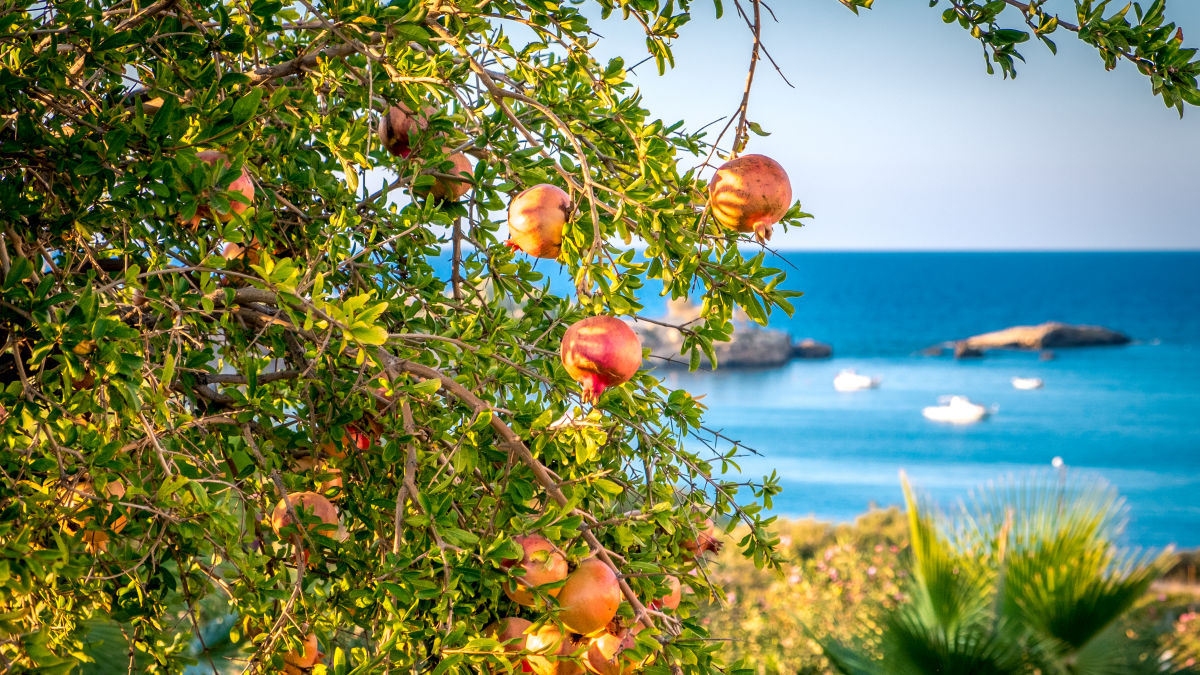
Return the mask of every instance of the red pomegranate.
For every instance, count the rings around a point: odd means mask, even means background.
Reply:
[[[341,440],[340,446],[332,442],[326,442],[321,445],[321,450],[329,456],[338,459],[344,459],[347,455],[347,451],[352,448],[362,451],[368,450],[374,443],[378,442],[384,430],[383,426],[370,415],[366,415],[363,419],[346,426],[346,430]]]
[[[584,661],[584,666],[588,671],[597,675],[629,675],[634,672],[637,666],[636,660],[623,653],[634,645],[633,634],[627,631],[617,634],[606,631],[601,634],[590,639]]]
[[[428,123],[427,119],[432,108],[423,108],[421,114],[414,114],[406,106],[392,106],[381,116],[377,130],[378,136],[384,148],[389,152],[394,155],[406,158],[412,153],[412,135],[420,132],[427,128]]]
[[[247,202],[252,202],[255,192],[253,181],[244,167],[239,177],[234,179],[225,189],[232,192],[237,192],[246,198]],[[198,158],[209,165],[221,162],[222,167],[229,167],[230,163],[223,153],[215,151],[203,151],[196,154]],[[230,212],[217,213],[217,218],[223,222],[228,222],[236,214],[243,213],[250,205],[235,199],[230,199]],[[207,205],[201,205],[187,224],[194,230],[204,218],[210,216],[210,211]]]
[[[509,568],[520,563],[523,573],[516,584],[505,583],[503,589],[506,595],[515,602],[524,606],[533,607],[538,604],[533,588],[561,581],[567,577],[568,567],[566,559],[550,541],[539,535],[516,536],[515,541],[522,546],[524,552],[522,560],[507,560],[502,563],[502,567]],[[560,588],[545,590],[551,596],[558,596]]]
[[[452,167],[445,169],[439,167],[437,171],[456,178],[437,176],[432,187],[420,188],[413,191],[414,196],[424,198],[431,198],[439,202],[452,202],[461,199],[471,188],[471,177],[473,169],[466,155],[459,153],[453,153],[445,159],[451,163]]]
[[[568,577],[557,597],[561,612],[557,616],[567,628],[576,633],[586,635],[605,627],[615,616],[622,599],[622,593],[616,576],[607,564],[596,558],[587,558]]]
[[[506,243],[509,247],[539,258],[556,259],[561,251],[563,228],[571,214],[572,208],[569,196],[562,189],[550,184],[539,184],[525,190],[519,194],[510,202],[507,220],[511,237]]]
[[[705,519],[699,527],[695,538],[690,538],[686,539],[682,542],[682,546],[695,556],[699,557],[708,552],[719,552],[722,545],[722,543],[718,538],[716,526],[711,519]]]
[[[789,178],[780,164],[764,155],[750,154],[728,161],[718,169],[709,186],[709,201],[713,216],[720,225],[741,232],[753,232],[760,242],[770,239],[773,227],[786,213],[791,206],[792,194]]]
[[[306,517],[311,516],[318,518],[322,524],[309,524],[309,531],[332,537],[335,533],[339,525],[339,519],[336,507],[325,497],[315,492],[301,492],[289,493],[286,502],[282,499],[274,509],[270,518],[270,526],[279,535],[284,529],[297,523],[296,519],[288,512],[287,501],[297,513],[302,514]]]
[[[320,660],[321,656],[319,649],[317,636],[311,632],[306,638],[302,653],[295,651],[287,653],[284,657],[284,674],[289,675],[298,675],[308,672]]]
[[[562,363],[570,376],[582,385],[582,397],[585,402],[596,403],[605,388],[619,385],[627,381],[636,373],[642,362],[642,348],[639,338],[625,322],[611,316],[594,316],[579,321],[568,328],[562,341],[560,351]]]

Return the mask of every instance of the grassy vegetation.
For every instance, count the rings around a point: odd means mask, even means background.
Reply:
[[[903,512],[896,508],[870,510],[851,524],[834,525],[809,519],[776,521],[770,529],[781,538],[780,553],[787,559],[782,573],[759,569],[733,552],[721,553],[713,562],[711,574],[716,585],[725,590],[726,602],[713,601],[704,611],[704,622],[713,635],[729,637],[723,648],[729,661],[742,660],[748,671],[762,674],[793,673],[805,675],[836,674],[817,640],[851,644],[878,656],[884,620],[905,598],[910,558],[908,522]],[[1200,672],[1200,588],[1187,583],[1186,571],[1179,566],[1138,602],[1122,621],[1120,629],[1150,659],[1167,653],[1178,666],[1163,672]],[[730,538],[739,539],[745,532],[735,531]]]

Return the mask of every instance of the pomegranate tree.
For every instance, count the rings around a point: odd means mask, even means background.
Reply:
[[[596,558],[589,558],[582,561],[568,577],[557,597],[560,610],[558,617],[565,626],[575,633],[586,635],[605,627],[615,616],[622,599],[622,594],[617,577],[605,563]]]
[[[566,559],[550,541],[539,535],[516,536],[515,541],[523,548],[523,557],[520,561],[513,559],[504,561],[502,567],[511,568],[519,563],[522,573],[515,585],[511,582],[505,583],[503,589],[506,595],[515,602],[532,608],[538,604],[533,588],[561,581],[567,577],[568,567]],[[559,595],[560,588],[546,589],[547,594],[554,596]]]
[[[611,316],[594,316],[579,321],[568,328],[561,343],[560,350],[562,363],[570,376],[582,385],[582,397],[585,402],[596,403],[606,388],[619,385],[627,381],[636,373],[642,362],[642,348],[639,338],[625,322]]]
[[[714,219],[722,226],[740,232],[753,233],[761,243],[770,239],[773,227],[789,210],[792,199],[792,192],[789,178],[781,165],[772,159],[762,155],[750,154],[728,161],[718,169],[709,186],[709,202]]]
[[[539,184],[525,190],[516,196],[509,205],[507,220],[510,234],[506,245],[538,258],[555,259],[560,255],[564,225],[570,217],[572,210],[570,198],[565,191],[551,184]]]

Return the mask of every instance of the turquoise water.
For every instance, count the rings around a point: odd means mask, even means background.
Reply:
[[[794,363],[776,370],[668,374],[667,383],[706,396],[709,425],[763,453],[742,460],[743,473],[751,478],[777,470],[785,489],[774,505],[777,513],[848,521],[871,504],[899,504],[899,470],[905,470],[919,488],[948,507],[974,487],[1008,474],[1048,469],[1054,456],[1062,457],[1069,470],[1088,470],[1113,482],[1130,503],[1129,544],[1200,546],[1200,254],[1188,253],[790,253],[789,286],[806,291],[793,317],[779,316],[771,325],[833,343],[834,360]],[[937,342],[1013,325],[1050,320],[1100,324],[1126,332],[1138,341],[1129,346],[1059,350],[1054,361],[1039,361],[1036,354],[1002,353],[966,362],[916,355],[917,350]],[[946,394],[962,394],[999,410],[988,420],[963,428],[924,420],[919,411]],[[832,388],[833,377],[844,367],[884,377],[880,389],[841,394]],[[1017,391],[1009,382],[1015,376],[1044,378],[1043,390]]]
[[[785,489],[773,506],[778,514],[848,521],[870,506],[900,503],[899,470],[906,470],[916,485],[948,507],[974,487],[1007,474],[1049,469],[1052,458],[1061,456],[1069,469],[1095,472],[1115,484],[1130,504],[1129,544],[1200,546],[1200,253],[792,253],[771,264],[788,270],[787,287],[805,291],[793,316],[775,315],[770,326],[833,344],[832,361],[797,361],[780,369],[707,373],[659,371],[669,385],[706,395],[706,423],[761,453],[742,458],[743,475],[753,479],[777,470]],[[1051,320],[1099,324],[1129,333],[1137,342],[1128,346],[1057,351],[1057,360],[1039,361],[1036,354],[1005,353],[967,362],[918,355],[918,351],[934,343],[1010,326]],[[920,409],[947,394],[962,394],[999,410],[988,420],[964,428],[924,420]],[[831,380],[844,367],[884,377],[878,390],[836,393]],[[1017,391],[1009,384],[1012,376],[1041,376],[1046,384],[1043,390]],[[648,317],[662,314],[664,305],[660,298],[645,297]],[[544,260],[539,269],[554,277],[559,267]],[[568,293],[570,283],[555,277],[555,286]]]

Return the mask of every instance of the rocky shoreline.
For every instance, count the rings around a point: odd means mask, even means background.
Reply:
[[[1132,342],[1130,337],[1118,331],[1099,326],[1047,322],[1039,325],[1013,327],[937,344],[921,351],[923,355],[942,356],[948,353],[959,359],[982,357],[989,350],[1041,351],[1043,359],[1053,358],[1052,349],[1123,345]],[[735,317],[735,328],[731,340],[714,344],[717,365],[722,368],[766,368],[782,366],[794,359],[827,359],[832,357],[833,346],[810,338],[796,339],[787,331],[759,327],[742,317]],[[670,368],[688,368],[690,359],[681,353],[685,330],[701,321],[699,307],[686,300],[673,300],[668,305],[668,315],[658,320],[634,319],[629,323],[641,339],[643,347],[651,349],[646,365]],[[701,367],[713,369],[707,356],[701,356]]]
[[[951,350],[955,358],[980,358],[989,350],[1041,351],[1045,356],[1052,349],[1099,346],[1116,346],[1128,344],[1132,341],[1129,336],[1106,327],[1087,325],[1076,325],[1059,322],[1048,322],[1035,326],[1016,326],[935,345],[922,351],[923,354],[937,356]]]
[[[794,359],[823,359],[832,357],[832,346],[809,338],[796,340],[786,331],[760,327],[743,320],[736,321],[733,336],[729,341],[713,344],[718,368],[764,368],[781,366]],[[685,328],[699,320],[700,312],[698,307],[687,301],[674,300],[669,303],[667,316],[655,321],[635,320],[630,324],[641,340],[643,347],[651,349],[646,365],[670,368],[688,368],[689,358],[681,354],[684,337],[680,327]],[[712,370],[712,365],[706,355],[701,357],[701,366]]]

